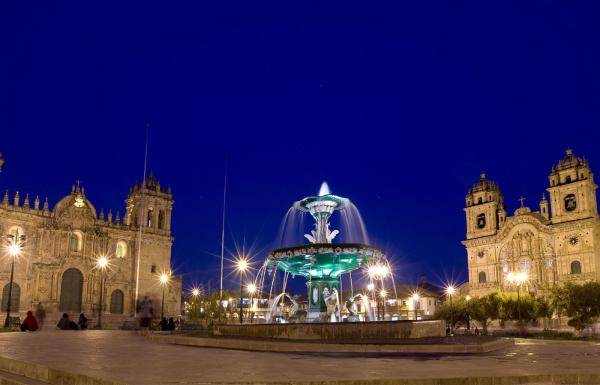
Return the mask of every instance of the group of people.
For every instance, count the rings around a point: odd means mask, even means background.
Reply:
[[[20,331],[35,331],[40,330],[45,318],[45,310],[40,302],[37,307],[35,317],[32,311],[28,311],[26,317],[20,326]],[[83,312],[81,313],[77,322],[70,319],[68,314],[64,313],[56,325],[59,330],[84,330],[88,329],[88,319]],[[143,332],[147,332],[150,328],[154,312],[152,301],[146,296],[140,306],[140,326]],[[163,316],[161,320],[158,324],[158,329],[162,331],[175,331],[178,325],[172,316],[168,319]]]
[[[64,313],[62,317],[58,322],[57,327],[62,330],[86,330],[88,327],[88,320],[84,313],[80,313],[79,319],[77,323],[71,320],[70,319],[68,314]]]

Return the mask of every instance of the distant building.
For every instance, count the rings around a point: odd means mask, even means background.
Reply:
[[[56,319],[65,311],[76,318],[82,312],[94,322],[100,310],[101,271],[97,266],[98,257],[105,256],[110,258],[104,288],[103,324],[117,328],[133,318],[136,308],[136,285],[139,302],[147,296],[153,300],[155,317],[161,314],[162,288],[158,278],[161,273],[170,273],[172,239],[171,232],[171,215],[173,200],[170,188],[163,188],[154,176],[150,175],[144,184],[134,184],[127,195],[125,215],[121,218],[119,212],[98,212],[86,196],[83,187],[78,183],[72,187],[71,192],[51,208],[47,199],[42,203],[38,197],[32,200],[27,194],[24,198],[18,192],[10,198],[7,190],[0,204],[0,239],[4,247],[18,236],[23,240],[23,254],[16,260],[12,293],[11,314],[23,317],[27,310],[35,310],[40,302],[45,309],[48,320]],[[172,277],[165,289],[164,313],[171,316],[180,314],[181,278]],[[5,314],[7,307],[11,258],[3,251],[0,263],[0,287],[2,291],[1,312]],[[137,260],[139,245],[141,249],[138,275]],[[142,234],[140,243],[140,225]]]
[[[479,181],[472,186],[466,197],[466,239],[463,243],[467,250],[470,295],[479,295],[502,290],[517,290],[508,278],[510,273],[526,272],[528,276],[523,288],[530,292],[544,294],[552,287],[568,282],[578,282],[597,281],[600,277],[600,221],[597,210],[596,187],[588,161],[575,155],[569,148],[565,156],[553,167],[549,177],[549,201],[544,194],[539,204],[539,211],[533,211],[524,205],[524,198],[513,216],[507,216],[504,204],[504,198],[499,186],[482,173]]]

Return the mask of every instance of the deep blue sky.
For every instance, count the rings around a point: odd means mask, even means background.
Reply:
[[[234,241],[264,251],[255,258],[263,259],[276,238],[281,219],[294,200],[317,192],[322,179],[328,181],[334,193],[351,198],[361,211],[373,242],[393,258],[400,281],[415,281],[421,273],[436,281],[447,277],[466,278],[466,254],[460,242],[464,236],[464,195],[483,169],[501,185],[511,214],[522,192],[536,209],[552,165],[562,157],[567,146],[589,159],[594,170],[599,170],[600,30],[598,3],[542,1],[514,2],[493,8],[489,3],[391,2],[386,6],[372,2],[307,4],[240,2],[151,2],[106,4],[47,2],[33,6],[29,2],[5,1],[0,6],[0,149],[7,161],[0,179],[0,188],[49,196],[51,205],[70,191],[71,183],[81,177],[88,197],[98,207],[121,209],[130,184],[142,178],[144,125],[150,123],[150,167],[164,184],[171,184],[175,196],[173,261],[177,272],[183,274],[186,284],[218,277],[223,176],[228,155],[229,194],[226,231],[228,250],[234,251]]]

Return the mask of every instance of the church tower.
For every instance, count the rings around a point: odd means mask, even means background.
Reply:
[[[553,168],[549,177],[550,187],[546,190],[550,193],[551,220],[553,224],[582,219],[597,217],[596,185],[593,180],[593,174],[586,159],[575,156],[571,149],[566,149],[566,155]]]
[[[131,189],[126,200],[126,205],[125,224],[131,226],[138,227],[142,224],[145,231],[156,232],[165,235],[170,234],[171,228],[171,215],[173,202],[173,198],[170,187],[165,189],[161,185],[152,172],[145,180],[145,186],[136,183]],[[142,202],[142,195],[145,200]]]
[[[499,228],[503,225],[506,218],[506,214],[503,204],[503,196],[497,184],[491,180],[487,179],[485,173],[480,173],[480,180],[473,185],[466,196],[466,208],[465,208],[467,227],[467,239],[479,238],[496,234]]]

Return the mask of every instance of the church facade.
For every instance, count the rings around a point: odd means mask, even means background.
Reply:
[[[470,295],[478,296],[497,291],[515,291],[517,286],[507,278],[510,273],[526,273],[528,278],[521,288],[525,291],[543,295],[555,286],[570,282],[580,283],[600,280],[600,221],[597,210],[596,187],[588,161],[575,155],[569,148],[564,157],[553,167],[549,177],[548,198],[543,194],[537,212],[525,206],[523,197],[520,206],[511,217],[506,215],[504,198],[499,186],[482,173],[479,181],[472,186],[466,196],[466,239],[463,243],[467,251]]]
[[[171,275],[170,262],[173,239],[171,232],[171,217],[173,198],[170,188],[163,188],[154,176],[150,175],[143,184],[134,184],[125,199],[126,209],[122,219],[119,212],[98,212],[79,184],[73,186],[70,194],[61,199],[51,209],[47,199],[42,204],[37,196],[32,203],[28,195],[23,198],[18,192],[11,196],[6,192],[0,204],[0,229],[3,249],[0,261],[0,287],[2,291],[1,314],[6,315],[12,258],[6,251],[6,246],[17,239],[22,245],[22,252],[15,259],[11,306],[11,316],[20,316],[22,320],[26,311],[44,307],[48,321],[58,319],[64,312],[77,319],[80,313],[85,313],[93,325],[102,311],[102,326],[121,327],[134,319],[136,311],[136,291],[138,304],[147,296],[153,301],[155,317],[163,310],[166,316],[180,315],[181,279]],[[108,258],[108,266],[103,271],[97,262],[103,257]],[[170,281],[163,285],[158,279],[162,273],[170,275]]]

